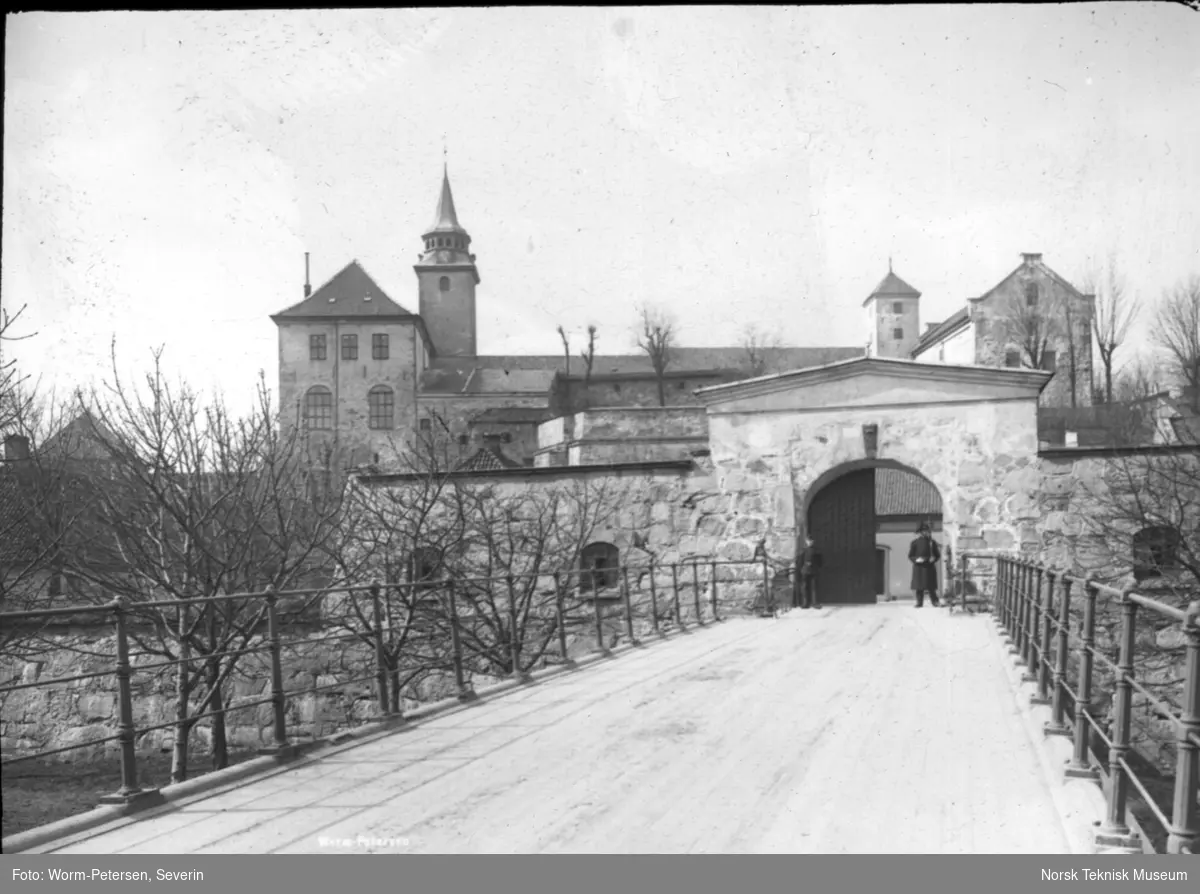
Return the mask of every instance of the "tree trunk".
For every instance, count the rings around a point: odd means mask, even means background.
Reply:
[[[1111,405],[1113,401],[1112,362],[1112,357],[1110,353],[1102,357],[1105,367],[1105,389],[1106,403]]]
[[[223,695],[220,682],[220,658],[210,658],[208,662],[208,675],[209,685],[214,692],[208,709],[213,712],[212,718],[212,770],[220,770],[228,767],[228,754],[226,720],[224,712]]]
[[[178,609],[177,620],[177,628],[180,644],[179,663],[176,669],[176,722],[172,760],[171,779],[173,783],[184,782],[188,777],[188,748],[192,723],[189,719],[190,680],[190,645],[187,635],[187,616],[186,605]]]
[[[657,381],[657,388],[660,406],[664,407],[666,406],[665,393],[665,383],[661,373]]]

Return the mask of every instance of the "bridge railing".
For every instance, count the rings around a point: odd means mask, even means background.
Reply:
[[[1018,662],[1025,668],[1024,680],[1036,686],[1035,703],[1050,707],[1051,719],[1044,732],[1072,739],[1073,755],[1066,772],[1069,777],[1097,779],[1104,789],[1108,816],[1096,839],[1103,845],[1140,848],[1144,844],[1128,823],[1131,792],[1136,790],[1139,803],[1166,832],[1165,851],[1178,854],[1196,854],[1200,837],[1200,808],[1197,803],[1200,774],[1200,600],[1181,608],[1142,595],[1132,588],[1118,589],[1010,555],[998,555],[993,558],[994,592],[990,607]],[[1130,727],[1136,702],[1173,727],[1174,775],[1170,815],[1163,804],[1165,792],[1150,790],[1162,784],[1133,746]],[[1138,679],[1136,670],[1153,658],[1167,669],[1168,683]],[[1097,619],[1115,603],[1120,619],[1102,625]],[[1169,660],[1162,661],[1164,639],[1175,644]],[[1177,701],[1168,694],[1169,688],[1180,692]]]
[[[705,626],[771,601],[783,563],[771,561],[761,551],[743,562],[696,557],[673,563],[629,564],[600,569],[368,584],[327,589],[246,592],[176,600],[131,600],[0,614],[0,710],[5,746],[0,768],[51,758],[120,762],[120,787],[100,802],[125,805],[155,800],[157,791],[139,775],[139,754],[174,748],[186,756],[200,729],[211,739],[214,770],[227,765],[229,746],[289,758],[322,735],[374,721],[404,721],[404,702],[474,698],[476,681],[526,680],[534,669],[574,664],[581,652],[609,653],[620,640],[632,644],[676,630]],[[36,640],[38,649],[24,652],[15,645]],[[187,778],[186,760],[172,781]],[[57,711],[57,726],[47,721]]]

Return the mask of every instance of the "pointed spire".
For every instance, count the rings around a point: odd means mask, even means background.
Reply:
[[[448,175],[448,164],[444,163],[444,173],[442,186],[434,222],[427,232],[432,233],[452,232],[459,233],[466,233],[458,222]]]

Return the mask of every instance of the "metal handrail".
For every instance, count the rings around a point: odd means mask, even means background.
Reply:
[[[1167,853],[1194,853],[1200,840],[1200,806],[1197,802],[1200,779],[1200,600],[1183,610],[1137,592],[1131,587],[1121,589],[1041,564],[1019,555],[995,554],[995,617],[1018,662],[1026,668],[1025,680],[1039,684],[1034,701],[1051,706],[1051,719],[1045,733],[1073,737],[1073,755],[1066,772],[1071,777],[1099,778],[1097,764],[1105,764],[1107,818],[1097,837],[1103,843],[1140,848],[1141,842],[1126,820],[1131,785],[1146,801],[1146,806],[1167,829]],[[1176,764],[1171,818],[1151,797],[1148,787],[1132,766],[1131,723],[1135,691],[1170,721],[1175,730]],[[1152,693],[1135,678],[1137,651],[1136,627],[1139,610],[1179,624],[1186,639],[1182,704],[1178,708]],[[1111,597],[1120,605],[1119,658],[1114,662],[1096,647],[1097,602],[1100,596]],[[1093,711],[1096,696],[1094,674],[1097,667],[1111,672],[1112,724],[1105,724]],[[1072,589],[1084,595],[1082,624],[1077,633],[1073,628]],[[1077,684],[1073,687],[1068,679],[1069,659],[1073,652],[1078,664]],[[1091,750],[1096,739],[1107,748],[1107,760],[1102,762]],[[1066,724],[1067,701],[1072,705],[1073,725]]]

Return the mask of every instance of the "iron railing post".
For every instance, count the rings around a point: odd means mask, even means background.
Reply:
[[[522,643],[517,630],[518,621],[516,603],[514,577],[511,573],[506,578],[508,601],[508,609],[510,633],[510,658],[512,666],[511,676],[515,679],[524,679],[525,675],[521,667],[521,653]]]
[[[1049,659],[1049,654],[1052,631],[1054,590],[1055,576],[1053,571],[1046,569],[1046,587],[1042,594],[1040,605],[1041,627],[1039,642],[1039,660],[1037,674],[1038,693],[1033,703],[1043,705],[1050,705],[1050,689],[1051,669]]]
[[[373,640],[376,668],[378,708],[380,716],[385,718],[390,715],[390,706],[387,659],[383,636],[384,618],[381,596],[381,585],[376,581],[370,587],[373,617]]]
[[[693,571],[693,588],[694,606],[696,618],[696,623],[700,626],[704,625],[702,614],[698,573],[698,561],[693,559],[691,563]]]
[[[573,666],[574,662],[569,658],[565,623],[564,600],[564,588],[560,572],[554,572],[553,577],[554,581],[556,622],[561,658],[564,664]]]
[[[1098,591],[1094,583],[1088,579],[1084,584],[1086,598],[1083,624],[1084,628],[1079,653],[1080,670],[1079,675],[1078,698],[1074,707],[1074,753],[1065,775],[1074,778],[1095,778],[1097,772],[1091,767],[1089,758],[1091,734],[1089,716],[1092,693],[1093,655],[1095,639],[1095,608]]]
[[[1180,718],[1176,726],[1177,765],[1176,769],[1173,810],[1166,852],[1174,854],[1196,854],[1200,835],[1200,812],[1197,805],[1198,788],[1200,788],[1200,601],[1194,601],[1189,606],[1183,627],[1187,640],[1185,664],[1185,691]]]
[[[1011,598],[1009,611],[1008,624],[1010,639],[1010,654],[1020,656],[1020,638],[1021,596],[1023,573],[1023,567],[1019,560],[1011,560],[1010,569],[1010,584]]]
[[[1052,715],[1050,723],[1045,727],[1045,733],[1052,735],[1069,735],[1070,731],[1064,722],[1070,626],[1070,605],[1072,580],[1064,574],[1062,578],[1061,594],[1058,609],[1058,627],[1056,639],[1055,664],[1053,675]]]
[[[764,545],[761,550],[762,559],[761,564],[763,595],[762,604],[765,612],[771,610],[773,604],[769,576],[768,557]]]
[[[681,629],[685,629],[682,615],[678,576],[678,563],[671,563],[673,599],[673,606],[676,626]]]
[[[474,699],[476,695],[466,678],[460,628],[460,621],[457,609],[456,586],[453,579],[446,579],[445,583],[447,598],[450,627],[452,651],[452,660],[458,699],[462,701],[469,701]]]
[[[1026,640],[1026,672],[1023,676],[1024,682],[1037,682],[1040,663],[1040,649],[1041,611],[1043,599],[1042,586],[1043,578],[1041,566],[1030,565],[1030,582],[1029,605],[1027,613],[1029,622]]]
[[[1007,557],[1001,556],[996,558],[998,563],[998,580],[1000,613],[999,613],[1001,633],[1004,638],[1011,641],[1011,562]]]
[[[1034,598],[1034,569],[1030,560],[1026,559],[1024,563],[1022,594],[1021,627],[1021,650],[1019,658],[1026,670],[1022,678],[1027,678],[1032,668],[1031,658],[1032,646],[1032,625]]]
[[[594,575],[591,580],[591,588],[597,650],[602,653],[607,653],[609,650],[605,642],[603,624],[603,610]]]
[[[119,595],[111,604],[114,615],[114,623],[117,653],[116,675],[118,687],[118,739],[121,755],[121,785],[116,793],[100,798],[102,804],[126,804],[152,793],[145,791],[138,786],[135,746],[136,731],[133,718],[131,675],[126,612],[126,599]]]
[[[663,634],[660,625],[660,621],[657,601],[657,597],[654,562],[651,558],[648,571],[650,583],[650,592],[653,626],[653,630],[656,635],[661,637]]]
[[[967,601],[968,577],[968,560],[965,552],[960,551],[959,555],[961,596],[960,597],[960,611],[966,612],[968,603]]]
[[[1129,788],[1129,776],[1124,764],[1130,751],[1130,743],[1135,646],[1136,640],[1137,603],[1130,599],[1128,590],[1121,597],[1122,616],[1120,653],[1114,703],[1115,709],[1112,740],[1108,755],[1109,779],[1106,822],[1096,841],[1104,845],[1129,848],[1141,843],[1135,841],[1125,820]]]
[[[718,606],[717,560],[712,560],[710,566],[711,579],[710,586],[711,605],[714,623],[720,621]]]
[[[628,572],[628,566],[622,566],[621,571],[621,585],[626,632],[628,641],[632,645],[639,644],[634,629],[633,617]]]

